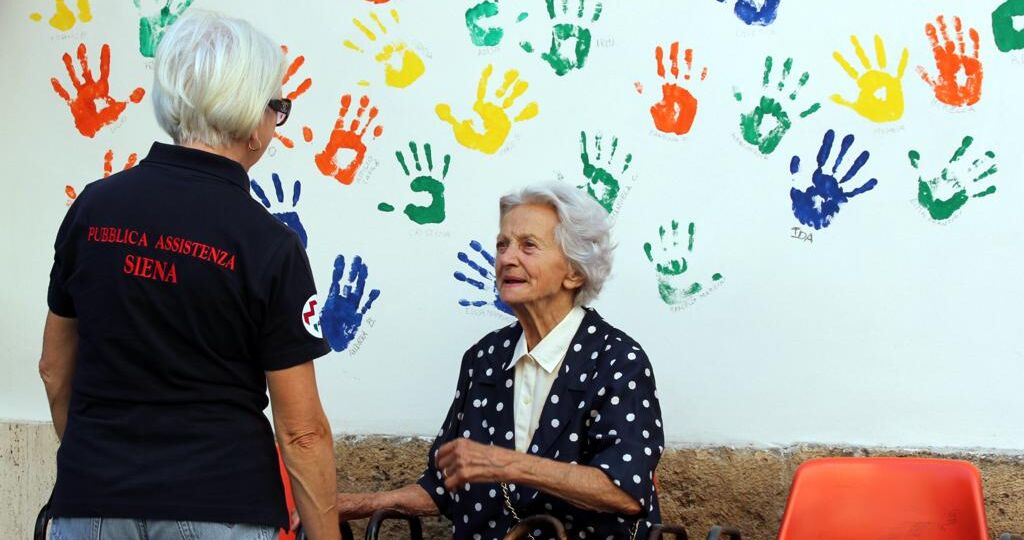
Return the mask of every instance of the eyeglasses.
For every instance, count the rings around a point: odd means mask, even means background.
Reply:
[[[282,126],[287,120],[291,111],[292,101],[286,98],[282,98],[280,99],[271,99],[268,103],[268,107],[272,110],[277,113],[276,126]]]

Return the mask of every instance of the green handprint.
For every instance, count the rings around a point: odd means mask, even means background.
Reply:
[[[165,0],[158,13],[141,16],[139,23],[139,50],[143,57],[154,58],[157,47],[168,27],[176,21],[192,3],[194,0]],[[137,9],[143,9],[142,0],[133,0]],[[152,7],[153,1],[149,0],[148,4]]]
[[[611,214],[620,190],[620,183],[615,174],[621,174],[627,172],[632,160],[632,154],[627,153],[623,161],[621,170],[617,173],[612,172],[613,164],[619,141],[616,135],[612,137],[610,152],[604,160],[602,160],[602,135],[595,135],[593,141],[595,155],[592,162],[588,148],[586,132],[580,131],[581,159],[583,167],[583,175],[589,181],[585,184],[577,187],[583,189]]]
[[[663,264],[655,261],[651,243],[645,243],[643,247],[645,254],[650,262],[654,263],[657,276],[659,295],[666,304],[673,305],[681,303],[701,292],[703,288],[700,282],[695,281],[691,282],[685,275],[688,269],[687,260],[681,250],[679,243],[679,223],[673,219],[671,223],[671,238],[666,241],[666,231],[664,226],[658,228],[661,245],[661,254],[667,262]],[[688,253],[693,253],[695,226],[692,221],[688,226],[689,237],[687,248]],[[719,273],[715,273],[711,277],[712,281],[719,281],[724,277]]]
[[[415,205],[410,203],[405,206],[404,212],[410,220],[418,224],[439,223],[443,222],[446,216],[445,211],[444,188],[443,181],[447,174],[450,166],[451,156],[447,154],[443,156],[443,166],[440,179],[436,179],[433,174],[434,167],[431,146],[428,142],[423,145],[423,152],[426,163],[425,171],[420,158],[419,150],[415,142],[409,142],[409,148],[413,157],[413,163],[417,173],[421,173],[410,181],[410,189],[414,192],[420,192],[427,193],[431,198],[430,204],[426,206]],[[396,150],[395,156],[407,177],[413,176],[408,166],[404,153]],[[393,206],[387,203],[379,203],[378,210],[385,212],[390,212],[394,210]]]
[[[1014,20],[1024,16],[1024,0],[1007,0],[998,7],[991,14],[993,36],[998,49],[1003,52],[1007,52],[1024,49],[1024,30],[1019,29],[1014,25]]]
[[[497,17],[499,13],[499,0],[485,0],[467,9],[465,13],[465,21],[472,43],[478,47],[491,47],[499,45],[504,36],[504,29],[499,26],[485,26],[481,23],[483,19],[491,19]],[[529,16],[524,11],[518,15],[517,22],[520,22]]]
[[[591,50],[592,38],[590,30],[583,26],[586,12],[585,0],[578,0],[578,8],[571,14],[569,7],[569,0],[561,0],[560,12],[556,11],[555,0],[546,0],[547,11],[549,16],[555,23],[551,32],[551,43],[548,51],[541,54],[542,59],[546,61],[558,76],[562,76],[575,69],[582,69]],[[589,19],[591,23],[598,21],[603,10],[603,4],[598,0],[594,5],[593,12]],[[528,52],[533,52],[533,45],[528,42],[521,42],[520,46]]]
[[[765,60],[765,67],[762,82],[764,93],[752,111],[742,114],[740,120],[741,133],[745,141],[757,147],[762,154],[772,154],[792,125],[792,120],[783,105],[785,95],[792,102],[796,101],[799,92],[806,84],[811,76],[805,71],[800,77],[795,88],[786,95],[785,91],[793,64],[793,58],[787,58],[783,63],[782,73],[777,84],[770,87],[769,83],[773,65],[773,57],[767,56]],[[799,118],[805,118],[820,109],[821,104],[816,102],[799,114]],[[767,132],[763,131],[766,118],[775,119],[775,125]],[[737,90],[734,95],[736,101],[742,101],[743,95]],[[771,97],[770,93],[779,94]]]
[[[928,212],[933,219],[941,221],[949,218],[973,198],[980,198],[996,193],[996,188],[993,184],[981,190],[979,182],[998,172],[997,166],[989,161],[995,158],[995,154],[990,150],[964,167],[964,162],[960,161],[974,141],[973,137],[965,135],[960,146],[954,153],[948,164],[937,177],[926,181],[919,174],[918,183],[918,201]],[[912,166],[919,171],[920,152],[912,149],[908,155]],[[973,177],[967,186],[960,179]],[[974,193],[968,194],[968,186]],[[961,169],[959,175],[956,169]]]

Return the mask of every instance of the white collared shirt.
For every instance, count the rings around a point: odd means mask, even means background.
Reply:
[[[507,369],[515,368],[514,397],[514,414],[515,446],[517,451],[525,452],[539,424],[542,412],[553,384],[574,336],[582,322],[586,312],[580,306],[574,306],[570,311],[531,351],[527,349],[525,333],[520,336],[513,354],[513,360]]]

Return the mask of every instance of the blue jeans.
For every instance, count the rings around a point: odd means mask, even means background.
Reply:
[[[278,530],[271,527],[247,524],[234,524],[205,522],[103,518],[58,518],[53,519],[50,529],[50,540],[216,540],[271,540],[277,537]]]

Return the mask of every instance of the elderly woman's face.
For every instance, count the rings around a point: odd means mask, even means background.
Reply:
[[[502,217],[497,242],[496,275],[499,294],[502,301],[513,306],[551,300],[572,300],[574,292],[584,281],[572,268],[555,237],[555,228],[559,223],[557,212],[551,206],[539,204],[526,204],[511,209]]]

